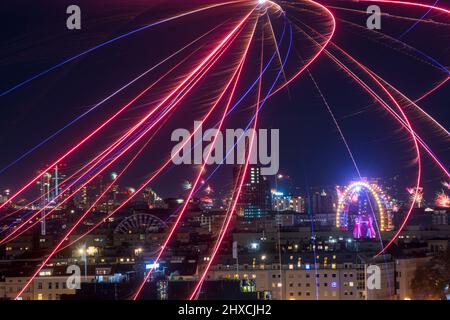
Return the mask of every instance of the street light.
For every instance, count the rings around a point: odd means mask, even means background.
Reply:
[[[84,260],[85,278],[85,281],[87,281],[87,255],[86,244],[84,244],[78,251],[80,255],[81,260]]]

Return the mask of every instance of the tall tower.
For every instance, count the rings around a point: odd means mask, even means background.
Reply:
[[[52,177],[51,173],[47,172],[45,172],[41,177],[40,182],[41,206],[41,219],[42,219],[40,223],[41,225],[41,235],[46,235],[46,219],[45,217],[46,213],[46,209],[52,199],[51,194]]]
[[[270,182],[265,177],[261,175],[261,168],[256,165],[250,165],[246,174],[237,206],[238,215],[248,220],[256,219],[268,215],[271,209],[271,201]],[[242,174],[243,166],[235,166],[233,171],[234,185],[238,182]]]
[[[47,232],[46,227],[46,212],[49,207],[52,207],[56,204],[55,199],[56,197],[60,196],[60,185],[64,178],[64,175],[61,174],[60,168],[64,166],[63,164],[59,164],[54,167],[43,170],[45,172],[41,177],[39,184],[41,198],[41,202],[40,209],[42,210],[41,217],[41,235],[46,235]]]

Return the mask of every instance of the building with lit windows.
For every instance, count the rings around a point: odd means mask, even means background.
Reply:
[[[6,190],[5,190],[1,193],[0,194],[0,204],[7,202],[10,194],[10,190],[8,189]]]
[[[318,214],[329,213],[334,211],[335,206],[337,194],[332,190],[326,191],[323,189],[320,191],[310,192],[309,196],[307,197],[306,206],[308,213],[314,214]]]
[[[363,262],[354,255],[339,255],[333,254],[319,255],[316,260],[316,270],[313,258],[309,255],[287,255],[282,258],[281,269],[276,255],[264,254],[258,256],[240,256],[238,266],[231,260],[222,260],[212,267],[208,277],[212,280],[227,279],[251,279],[255,281],[257,292],[264,292],[275,300],[388,300],[395,294],[394,279],[394,264],[391,260],[386,263],[378,262]],[[380,268],[380,289],[370,289],[367,270],[372,264]]]
[[[261,175],[261,168],[255,165],[248,166],[247,176],[245,177],[241,192],[237,206],[238,215],[246,220],[258,219],[268,215],[271,210],[271,201],[270,182],[265,177]],[[233,171],[234,183],[236,184],[240,179],[243,166],[236,166]]]
[[[74,280],[74,276],[79,276],[79,286],[88,283],[94,283],[98,284],[107,283],[120,283],[128,279],[126,272],[130,267],[126,265],[108,265],[100,266],[88,265],[86,273],[83,265],[78,266],[72,265],[71,267],[78,268],[79,272],[78,274],[71,270],[68,265],[60,265],[42,269],[38,276],[34,280],[21,297],[21,300],[60,300],[62,295],[76,295],[78,286]],[[13,269],[7,272],[0,273],[0,300],[11,300],[15,298],[29,278],[34,270],[29,268],[17,270]]]
[[[299,196],[286,195],[278,193],[274,193],[272,199],[272,209],[275,211],[291,211],[299,213],[304,213],[305,211],[305,200],[303,197]]]

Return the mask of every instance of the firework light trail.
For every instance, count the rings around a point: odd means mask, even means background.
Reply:
[[[112,145],[116,146],[141,125],[153,112],[161,107],[177,90],[181,90],[181,88],[191,77],[196,80],[191,82],[185,92],[180,93],[180,96],[170,104],[166,111],[147,128],[141,134],[138,138],[134,139],[131,143],[121,150],[119,154],[114,156],[111,162],[101,168],[101,170],[90,176],[88,180],[82,184],[73,192],[48,212],[32,224],[28,225],[26,229],[20,231],[29,221],[43,212],[47,208],[49,204],[46,205],[26,221],[16,228],[6,237],[0,241],[2,244],[10,241],[34,227],[36,224],[52,214],[57,208],[71,199],[89,183],[93,181],[97,176],[103,172],[131,148],[160,121],[180,103],[181,101],[189,92],[202,78],[223,54],[223,51],[218,54],[216,50],[214,51],[173,91],[148,115],[142,120],[117,142]],[[63,190],[61,194],[52,200],[60,198],[62,194],[69,190],[72,185]],[[227,37],[226,41],[221,43],[216,49],[221,48],[221,46],[229,40]],[[199,69],[202,73],[199,75],[193,76]],[[100,161],[101,159],[90,168],[94,168]],[[215,56],[212,62],[208,60]],[[18,235],[13,235],[19,231],[21,232]],[[113,150],[108,147],[109,153]],[[225,49],[229,47],[229,43],[225,48]],[[80,177],[75,182],[82,178]]]
[[[156,258],[154,263],[157,264],[165,250],[177,228],[178,225],[182,218],[184,213],[186,210],[190,200],[194,193],[201,179],[204,172],[206,166],[207,160],[204,163],[201,167],[189,194],[181,210],[177,215],[177,218],[170,231]],[[243,55],[242,61],[238,67],[236,75],[233,75],[233,79],[235,76],[234,84],[231,93],[219,124],[219,131],[223,124],[226,116],[231,103],[234,96],[235,91],[239,81],[240,77],[251,41],[253,37],[254,31],[256,27],[256,22],[250,37],[249,44]],[[133,297],[133,300],[139,299],[138,298],[148,279],[151,275],[153,270],[150,270],[144,278]],[[206,159],[210,157],[213,150],[213,146],[208,151]],[[216,144],[217,136],[215,136],[212,143],[212,146]]]
[[[26,85],[39,79],[95,51],[114,50],[113,44],[169,22],[229,7],[242,9],[238,16],[228,17],[213,28],[190,41],[181,44],[167,56],[121,84],[79,116],[1,169],[0,174],[6,172],[77,122],[138,83],[144,86],[116,110],[106,117],[87,135],[70,143],[70,147],[48,162],[50,169],[65,161],[76,161],[76,155],[87,161],[71,174],[61,185],[61,192],[39,207],[40,203],[54,193],[56,188],[50,189],[19,209],[3,214],[3,210],[24,194],[46,174],[45,170],[23,183],[0,207],[0,222],[16,215],[18,219],[2,229],[0,234],[6,233],[0,241],[0,245],[13,241],[59,210],[108,169],[117,166],[118,172],[115,179],[122,179],[142,156],[146,150],[153,149],[152,141],[180,111],[181,105],[198,91],[207,91],[215,85],[214,98],[206,104],[201,123],[205,123],[216,111],[220,116],[216,126],[219,130],[225,127],[225,121],[235,114],[238,106],[243,110],[252,110],[252,115],[246,129],[253,128],[248,147],[251,151],[255,141],[255,133],[260,125],[261,111],[273,96],[287,90],[307,72],[332,119],[359,177],[363,175],[348,141],[329,103],[311,70],[324,57],[347,76],[364,95],[389,115],[400,131],[408,133],[405,151],[413,154],[415,172],[411,204],[407,205],[405,216],[389,240],[384,245],[376,217],[375,222],[380,240],[380,248],[377,255],[383,254],[395,243],[412,215],[426,169],[423,165],[422,150],[440,170],[446,180],[450,177],[448,167],[417,128],[422,122],[430,124],[446,143],[450,134],[444,123],[421,104],[427,102],[449,85],[450,71],[434,55],[410,45],[405,39],[423,25],[448,28],[450,12],[436,1],[432,4],[403,1],[375,0],[339,1],[339,7],[329,1],[281,1],[257,0],[221,2],[187,11],[150,23],[90,48],[22,81],[0,93],[0,98],[19,90],[26,90]],[[420,86],[419,94],[412,96],[408,90],[387,76],[340,44],[336,32],[340,25],[357,29],[365,28],[337,16],[338,11],[359,15],[365,12],[352,7],[362,3],[382,4],[397,11],[407,8],[420,11],[420,18],[412,18],[396,13],[388,18],[408,22],[408,27],[396,35],[388,35],[378,30],[368,31],[389,43],[389,49],[408,55],[439,74],[439,78]],[[162,175],[173,162],[173,154],[168,157],[164,156],[161,164],[145,178],[138,188],[99,221],[80,234],[75,233],[115,185],[115,180],[106,186],[63,233],[55,246],[50,249],[16,295],[19,300],[42,270],[48,265],[58,252],[70,247],[95,230],[126,206],[141,192]],[[188,298],[192,300],[200,297],[201,289],[232,225],[248,171],[252,152],[248,151],[236,182],[230,190],[231,197],[219,231],[204,266],[199,266],[195,286]],[[218,137],[216,134],[195,176],[187,179],[192,182],[166,233],[153,262],[157,266],[174,239],[191,202],[200,191],[204,182],[211,179],[232,150],[228,151],[220,164],[204,179]],[[126,115],[133,113],[136,102],[144,100],[154,93],[156,103],[143,102],[144,114],[134,114],[134,122],[93,156],[84,157],[83,147],[101,137]],[[220,68],[227,69],[224,85],[212,84],[205,85],[205,79]],[[139,282],[132,296],[133,301],[138,299],[156,268],[150,268]],[[438,205],[446,208],[449,204],[448,197],[443,191],[435,198]],[[144,83],[145,78],[158,70],[163,74],[154,80]],[[290,55],[292,48],[296,50],[310,50],[304,55]],[[446,21],[431,20],[430,15],[445,16]],[[252,101],[246,109],[242,105],[249,96]],[[245,74],[250,73],[253,83],[246,83]],[[285,30],[289,30],[289,42],[285,42]],[[257,47],[256,59],[252,55],[252,47]],[[269,42],[274,50],[266,52]],[[190,138],[196,135],[198,129],[194,128]],[[261,40],[256,36],[261,26]],[[276,36],[280,30],[282,34],[278,42]],[[421,117],[414,118],[410,115],[414,112]],[[218,111],[221,102],[225,105]],[[246,92],[239,97],[240,90]],[[271,40],[266,43],[265,35]]]
[[[115,214],[134,198],[134,197],[160,175],[165,168],[170,165],[173,159],[173,156],[150,177],[139,189],[120,205],[120,206],[110,213],[90,229],[62,248],[59,251],[71,246],[101,226],[104,222]],[[227,112],[227,116],[239,105],[259,81],[261,77],[261,73],[255,81],[230,109]],[[202,124],[206,121],[222,98],[231,82],[231,80],[224,89],[216,102],[201,122]],[[209,181],[219,167],[221,166],[232,150],[230,150],[222,161],[205,181]],[[271,58],[264,68],[262,74],[264,74],[273,61],[275,54],[273,54]],[[179,147],[175,153],[180,152],[187,143],[187,141]],[[198,131],[200,127],[196,127],[190,137],[191,139]],[[279,42],[281,43],[284,38],[285,29],[284,27]],[[253,118],[245,128],[248,129],[253,121]],[[189,190],[192,188],[191,183],[188,183],[189,187],[184,189]],[[181,206],[177,211],[177,213],[182,210],[183,206]],[[292,43],[292,29],[291,32],[291,36],[290,47]],[[243,135],[241,135],[238,140],[239,141],[242,139]],[[287,57],[282,65],[284,67]],[[195,146],[191,150],[192,153]],[[235,148],[238,142],[235,143]]]
[[[222,53],[218,53],[233,37],[244,23],[250,16],[253,11],[251,11],[238,24],[217,46],[174,90],[166,97],[163,100],[154,110],[158,108],[168,101],[179,90],[192,78],[205,66],[216,56],[220,57]],[[58,250],[59,250],[66,240],[90,212],[88,209],[77,221],[70,229],[67,233],[58,244],[47,257],[40,266],[30,278],[18,294],[17,293],[16,299],[18,299],[25,291],[39,273]],[[152,112],[139,122],[137,126],[143,123],[151,116]],[[208,66],[205,73],[212,67],[217,60],[217,58],[213,63]],[[139,140],[135,140],[131,145],[135,144]],[[188,93],[184,93],[182,97],[186,95]],[[133,102],[137,100],[138,99],[133,99]],[[170,234],[168,238],[170,240]],[[137,96],[140,97],[141,95]]]

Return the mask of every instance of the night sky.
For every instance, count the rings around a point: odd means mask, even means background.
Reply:
[[[242,17],[242,11],[232,8],[214,10],[177,20],[139,33],[93,52],[0,98],[0,170],[118,88],[182,46],[221,23]],[[154,1],[132,0],[70,1],[62,0],[20,1],[4,0],[0,5],[0,93],[68,58],[109,39],[172,14],[196,7],[209,1]],[[290,86],[269,100],[261,111],[260,128],[280,128],[280,173],[289,175],[293,185],[303,190],[308,186],[329,186],[346,183],[356,177],[355,170],[340,136],[311,79],[305,73]],[[416,170],[414,149],[409,134],[330,60],[323,54],[313,65],[310,70],[331,108],[349,144],[363,176],[387,178],[399,175],[403,186],[413,186]],[[416,99],[446,77],[445,73],[416,52],[376,35],[365,28],[366,15],[331,9],[338,19],[335,42],[412,99]],[[111,114],[183,58],[184,54],[137,83],[13,166],[0,173],[0,188],[16,189],[39,170],[95,128]],[[170,133],[177,128],[191,128],[194,120],[200,119],[227,70],[219,68],[180,107],[180,111],[171,118],[123,181],[124,186],[138,186],[167,156],[174,143],[170,142]],[[450,18],[430,13],[427,17],[449,25],[420,24],[400,39],[450,68]],[[67,162],[69,170],[76,169],[104,145],[116,138],[169,90],[171,83],[165,81],[156,93],[150,93],[138,102],[111,127]],[[410,112],[412,125],[448,168],[450,158],[449,138],[442,135],[417,113]],[[450,128],[450,91],[449,83],[418,104],[445,127]],[[172,168],[152,186],[162,196],[176,196],[182,193],[182,182],[194,178],[194,167]],[[440,188],[444,177],[427,156],[423,155],[423,182],[426,197],[431,198]],[[300,61],[297,54],[308,58],[312,51],[298,32],[294,32],[295,52],[285,67],[289,76],[299,68]],[[414,21],[382,17],[382,32],[397,39],[413,25]],[[253,93],[230,119],[229,126],[244,127],[250,119],[255,96]],[[82,30],[69,32],[66,27],[66,6],[78,4],[82,11]],[[250,84],[257,75],[259,57],[257,47],[252,47],[243,79],[243,86]],[[228,190],[231,173],[230,166],[220,170],[211,183],[216,192]],[[422,9],[397,9],[388,5],[381,5],[382,10],[391,14],[419,18],[428,10]],[[367,5],[341,1],[318,1],[325,4],[365,11]],[[290,9],[287,14],[307,22],[314,19]],[[275,32],[279,36],[283,25],[274,19]],[[450,1],[439,1],[442,7],[450,7]],[[232,63],[236,58],[231,54],[227,59]],[[196,61],[195,57],[187,61],[189,66]],[[265,80],[264,89],[269,89],[269,80]],[[270,70],[270,77],[274,78],[275,70]],[[321,31],[327,30],[326,26],[318,26]],[[279,48],[286,53],[285,44]]]

